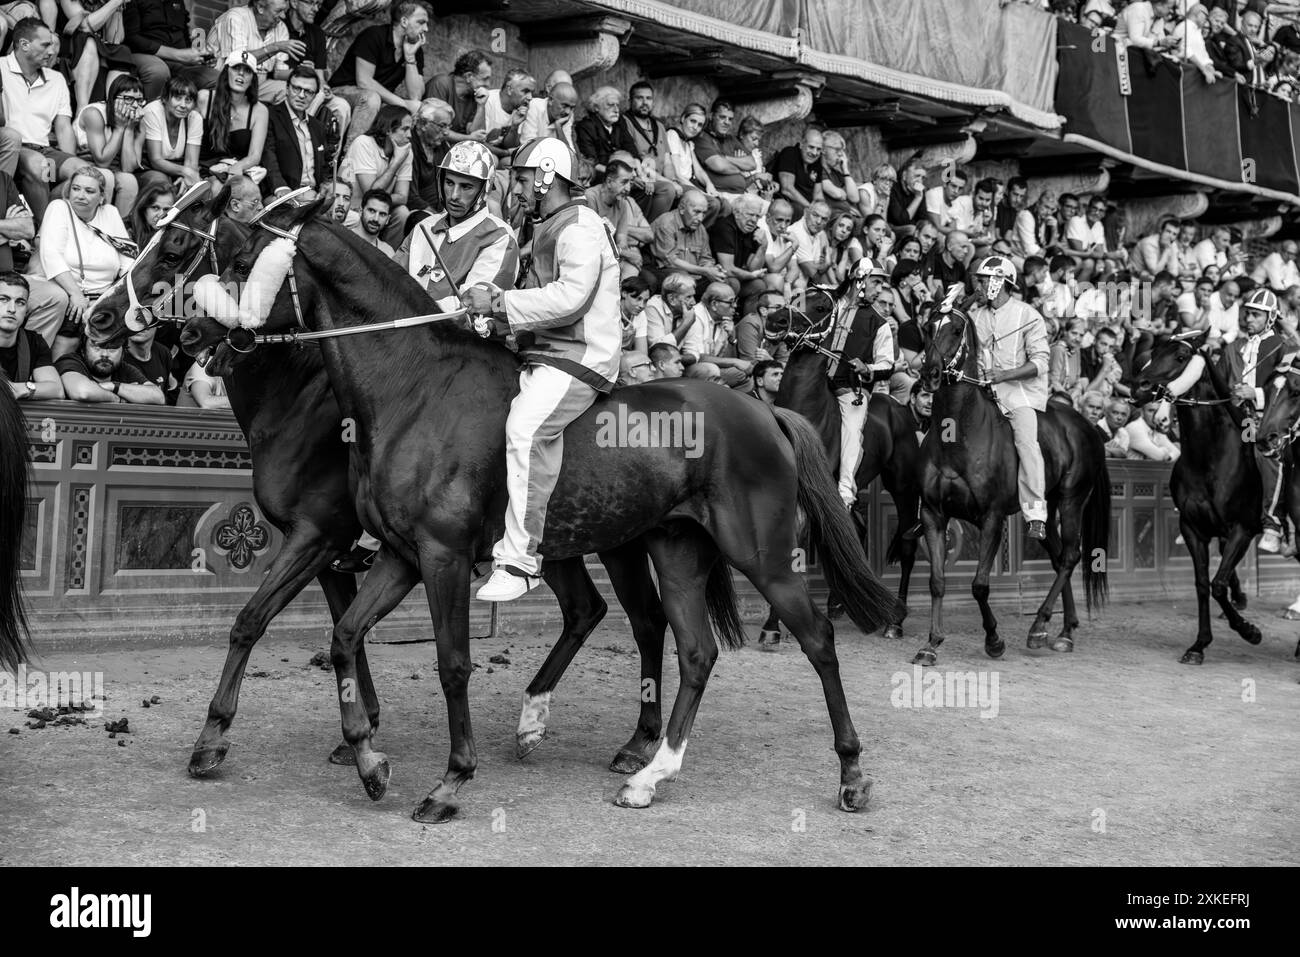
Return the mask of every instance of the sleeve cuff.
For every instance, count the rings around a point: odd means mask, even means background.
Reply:
[[[1262,411],[1265,405],[1265,390],[1256,386],[1255,391],[1255,401],[1256,409]]]

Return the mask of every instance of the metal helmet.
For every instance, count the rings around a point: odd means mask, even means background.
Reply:
[[[488,185],[496,172],[497,164],[495,156],[485,145],[476,141],[467,140],[458,142],[450,148],[438,167],[438,185],[444,196],[446,192],[444,178],[446,172],[452,172],[482,181],[484,185],[480,190],[470,212],[476,212],[485,205],[488,191]]]
[[[1251,309],[1267,313],[1269,326],[1273,323],[1277,316],[1279,309],[1279,301],[1277,295],[1269,289],[1261,288],[1251,293],[1241,304],[1241,309]]]
[[[991,300],[997,297],[1001,291],[1004,283],[1009,284],[1014,289],[1018,288],[1016,281],[1017,276],[1015,267],[1011,260],[1005,256],[993,255],[984,258],[975,269],[974,276],[987,278],[986,295]]]
[[[516,151],[511,164],[514,170],[533,168],[538,171],[534,181],[534,192],[539,198],[545,196],[557,177],[573,185],[577,184],[578,161],[571,148],[560,139],[553,137],[540,137],[521,147]]]

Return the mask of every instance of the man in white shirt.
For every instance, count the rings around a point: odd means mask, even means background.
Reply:
[[[830,256],[829,241],[824,230],[830,218],[830,208],[824,201],[816,200],[806,208],[803,218],[789,227],[787,236],[794,246],[794,261],[800,273],[794,284],[798,286],[813,285],[827,283],[829,270],[833,264]]]
[[[1228,280],[1221,283],[1219,290],[1212,294],[1209,299],[1210,339],[1230,343],[1235,340],[1239,332],[1239,310],[1240,286],[1234,281]]]
[[[1129,447],[1127,458],[1133,460],[1148,460],[1170,462],[1176,462],[1180,455],[1180,449],[1166,434],[1158,429],[1155,423],[1155,417],[1161,403],[1153,400],[1144,406],[1140,417],[1126,426],[1124,430],[1127,434]]]
[[[1122,254],[1112,254],[1107,249],[1103,222],[1107,209],[1106,197],[1094,196],[1088,203],[1082,215],[1072,217],[1066,224],[1065,238],[1071,255],[1080,260],[1077,277],[1080,282],[1090,282],[1105,273],[1107,260],[1124,258]]]
[[[284,97],[285,83],[291,71],[289,65],[290,53],[299,58],[305,54],[305,44],[291,39],[284,18],[289,8],[289,0],[257,0],[244,4],[237,1],[215,19],[208,38],[209,48],[216,51],[218,62],[224,61],[233,51],[248,51],[257,62],[258,99],[265,103],[277,102]]]
[[[562,78],[557,78],[558,71],[548,78],[547,96],[531,99],[524,119],[519,128],[519,137],[522,145],[542,136],[554,136],[569,144],[574,144],[573,130],[574,114],[578,101],[578,96],[575,88],[564,73]]]
[[[1121,11],[1117,19],[1114,35],[1117,40],[1125,40],[1129,45],[1159,53],[1174,49],[1179,41],[1171,36],[1166,36],[1165,21],[1174,6],[1172,0],[1136,0]]]
[[[695,356],[697,361],[686,369],[685,377],[712,379],[717,372],[721,373],[721,382],[731,388],[742,388],[748,385],[752,363],[736,356],[736,336],[733,318],[738,295],[724,282],[713,282],[706,287],[700,301],[693,309],[691,315],[692,320],[679,341],[682,354]]]
[[[0,60],[0,80],[4,125],[19,132],[22,142],[15,181],[31,206],[38,228],[48,206],[51,183],[63,180],[81,161],[76,158],[76,144],[72,123],[71,101],[66,82],[59,72],[44,65],[52,59],[57,44],[53,33],[39,20],[28,18],[17,23],[12,34],[12,52]],[[51,131],[57,141],[58,149],[50,147]]]
[[[1293,240],[1286,240],[1264,259],[1255,270],[1252,277],[1257,283],[1265,284],[1276,293],[1282,294],[1293,286],[1300,285],[1300,271],[1297,267],[1297,254],[1300,250],[1300,246]]]
[[[1211,323],[1210,300],[1214,290],[1214,284],[1209,278],[1202,278],[1197,281],[1192,291],[1181,293],[1177,299],[1177,306],[1181,327],[1187,331],[1194,330],[1198,331],[1210,328]]]
[[[1098,427],[1109,436],[1104,447],[1107,458],[1127,458],[1130,450],[1130,438],[1126,426],[1132,411],[1128,400],[1118,397],[1113,397],[1106,402],[1105,415]]]
[[[1231,233],[1227,226],[1217,226],[1212,230],[1210,235],[1193,246],[1191,251],[1198,277],[1208,266],[1215,265],[1220,269],[1220,278],[1225,278],[1224,273],[1228,266],[1228,258],[1227,251],[1230,245]]]
[[[958,224],[957,216],[961,211],[957,204],[964,194],[969,175],[961,168],[951,168],[945,171],[943,183],[926,191],[924,202],[926,214],[940,231],[945,235],[953,230],[962,229]]]
[[[507,73],[500,89],[488,91],[469,127],[471,133],[480,130],[485,132],[484,144],[499,158],[506,158],[523,143],[522,126],[530,111],[533,91],[536,85],[535,78],[523,70],[514,69]]]
[[[1171,35],[1176,40],[1176,50],[1186,62],[1190,63],[1199,70],[1207,83],[1213,84],[1219,76],[1208,53],[1204,38],[1209,29],[1209,13],[1205,6],[1196,2],[1188,8],[1185,19],[1174,28]]]

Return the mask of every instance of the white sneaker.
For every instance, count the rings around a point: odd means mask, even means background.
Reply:
[[[1281,538],[1279,532],[1271,528],[1265,530],[1259,541],[1257,548],[1260,551],[1274,554],[1279,552],[1281,544]]]
[[[496,568],[485,584],[480,588],[475,597],[480,600],[497,602],[510,601],[518,599],[540,583],[540,578],[532,576],[522,576],[511,573],[504,568]]]

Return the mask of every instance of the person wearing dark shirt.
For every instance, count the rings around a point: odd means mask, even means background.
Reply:
[[[173,355],[167,347],[155,341],[156,326],[134,334],[128,338],[126,347],[122,360],[123,365],[132,367],[141,373],[145,381],[156,385],[165,394],[166,404],[174,405],[179,384],[171,371],[174,359]]]
[[[320,190],[329,179],[329,166],[332,158],[327,145],[327,130],[321,120],[307,114],[307,110],[316,94],[319,81],[316,73],[309,67],[300,65],[289,77],[286,87],[286,100],[269,107],[267,135],[263,151],[263,164],[267,171],[260,186],[263,195],[268,196],[280,189],[295,190],[304,186]]]
[[[80,350],[60,357],[55,364],[68,398],[88,403],[131,403],[163,405],[165,401],[164,391],[145,377],[136,367],[123,363],[123,347],[108,348],[86,339]]]
[[[929,283],[932,295],[941,298],[951,284],[966,282],[967,264],[973,250],[969,238],[961,230],[954,230],[946,237],[942,246],[936,243],[922,262],[922,275]]]
[[[132,54],[147,102],[159,98],[166,83],[174,71],[187,73],[199,89],[214,89],[219,73],[215,65],[215,54],[209,52],[203,29],[192,26],[186,4],[179,0],[134,0],[122,9],[124,41]]]
[[[383,105],[401,106],[413,115],[419,107],[418,97],[423,85],[424,49],[429,23],[429,9],[414,0],[403,0],[390,6],[390,24],[369,27],[359,32],[328,82],[333,94],[345,100],[353,111],[347,134],[347,142],[368,131]]]
[[[623,151],[636,156],[636,146],[621,119],[621,106],[622,94],[615,87],[605,86],[597,89],[588,99],[586,116],[574,124],[574,136],[579,154],[592,162],[595,168],[589,183],[595,185],[603,179],[605,167],[613,153]]]
[[[451,144],[467,139],[482,141],[486,139],[487,130],[474,133],[469,133],[469,126],[474,120],[480,106],[487,98],[492,77],[492,69],[489,55],[482,50],[472,49],[460,55],[454,63],[452,72],[433,76],[423,90],[425,99],[435,98],[448,103],[453,109],[452,125],[445,135]]]
[[[327,40],[322,28],[312,21],[321,5],[319,0],[292,0],[284,21],[291,40],[302,42],[305,52],[301,58],[288,57],[287,64],[291,71],[304,64],[310,67],[317,75],[319,86],[317,95],[306,111],[313,116],[319,116],[324,122],[328,115],[319,113],[322,108],[334,116],[338,140],[347,129],[351,116],[351,106],[340,97],[334,96],[328,85],[327,64]]]
[[[767,289],[765,256],[766,246],[758,237],[757,230],[763,206],[762,200],[751,194],[741,194],[732,203],[732,214],[718,218],[708,231],[709,240],[714,256],[727,275],[726,281],[740,297],[742,315],[752,312],[757,298]]]
[[[694,140],[696,156],[716,190],[721,193],[743,194],[761,170],[750,151],[745,149],[738,136],[732,134],[735,112],[731,102],[716,99],[712,105],[706,127]]]
[[[0,170],[0,238],[0,273],[11,273],[18,268],[14,260],[14,243],[19,242],[33,243],[35,235],[35,221],[30,211],[24,204],[17,186],[8,174]],[[31,276],[25,278],[28,290],[25,307],[26,328],[42,337],[47,344],[53,344],[68,307],[68,295],[57,284],[45,279]]]
[[[64,397],[62,385],[55,369],[49,346],[42,337],[23,328],[27,315],[28,282],[25,278],[11,271],[0,272],[0,388],[8,388],[15,399],[22,401],[40,399],[59,399]]]
[[[897,181],[891,191],[886,217],[888,224],[901,236],[911,235],[917,216],[924,211],[925,169],[919,162],[913,161],[905,165],[899,172]]]
[[[437,170],[450,149],[447,134],[453,120],[453,111],[449,104],[436,98],[423,100],[415,117],[411,140],[412,150],[412,180],[409,191],[407,205],[411,213],[403,227],[408,235],[421,220],[443,209],[443,203],[438,184]]]
[[[773,172],[780,185],[778,195],[790,202],[794,207],[796,215],[800,215],[813,202],[822,198],[820,183],[824,176],[820,158],[823,147],[823,138],[820,130],[810,127],[805,131],[800,144],[786,147],[777,154],[773,166]]]

